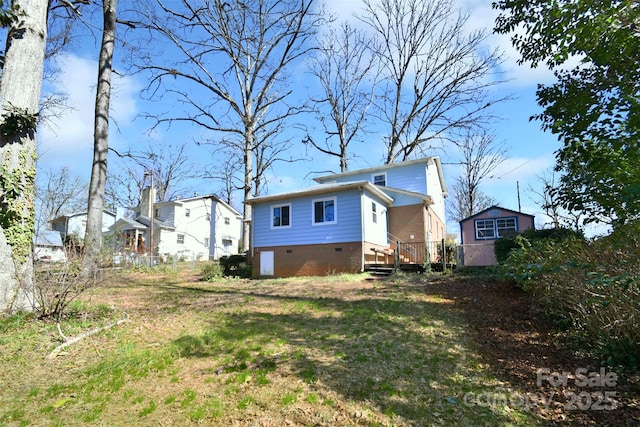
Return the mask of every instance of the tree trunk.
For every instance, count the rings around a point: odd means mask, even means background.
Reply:
[[[47,30],[46,26],[47,18],[48,0],[14,0],[12,5],[20,7],[24,14],[8,28],[5,60],[0,85],[0,116],[2,127],[0,134],[0,311],[11,312],[18,309],[28,309],[33,307],[33,277],[32,246],[35,212],[34,208],[35,188],[36,131],[37,117],[41,87]]]
[[[94,152],[88,200],[88,213],[85,240],[85,250],[83,262],[83,274],[88,275],[94,273],[98,265],[98,257],[102,244],[102,225],[107,167],[108,141],[109,131],[109,112],[111,89],[111,74],[114,49],[117,0],[103,0],[103,33],[99,61],[98,80],[96,97],[94,127]]]
[[[245,166],[244,177],[244,189],[243,200],[245,201],[251,198],[254,181],[253,164],[253,133],[248,131],[245,135],[244,168]],[[248,253],[249,257],[251,257],[251,243],[250,236],[252,217],[252,208],[250,204],[244,202],[243,222],[242,250]]]

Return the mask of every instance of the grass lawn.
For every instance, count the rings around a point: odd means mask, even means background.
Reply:
[[[477,396],[495,396],[497,390],[510,397],[522,392],[495,376],[479,355],[465,319],[450,299],[424,292],[424,284],[409,280],[368,282],[363,275],[277,280],[222,280],[216,283],[200,282],[196,273],[125,273],[109,278],[106,284],[83,294],[70,317],[60,327],[68,338],[126,316],[129,321],[73,344],[53,359],[45,358],[61,341],[55,324],[33,321],[27,315],[0,319],[0,425],[66,426],[70,425],[155,426],[199,424],[229,426],[319,426],[542,425],[542,420],[519,405],[479,403]]]

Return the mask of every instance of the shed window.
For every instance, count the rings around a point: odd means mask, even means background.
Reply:
[[[185,235],[183,234],[177,234],[177,244],[184,244],[185,239]]]
[[[475,221],[476,231],[476,239],[491,239],[495,238],[494,220],[490,219],[484,219]]]
[[[333,224],[337,222],[336,215],[336,198],[320,200],[313,200],[313,225],[324,224]]]
[[[475,220],[475,229],[476,239],[482,240],[483,239],[493,239],[503,237],[510,236],[517,232],[517,220],[514,216],[510,218],[482,219]]]
[[[496,220],[497,237],[505,237],[513,235],[517,230],[516,222],[516,218],[501,218]]]

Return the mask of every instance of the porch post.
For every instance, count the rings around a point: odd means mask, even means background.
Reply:
[[[398,241],[396,241],[396,247],[394,253],[394,268],[397,269],[399,268],[400,261],[399,254],[399,247],[400,242]]]

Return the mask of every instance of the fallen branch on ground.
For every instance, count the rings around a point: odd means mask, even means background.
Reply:
[[[67,340],[55,348],[45,359],[52,359],[58,356],[61,351],[65,348],[74,344],[85,338],[100,332],[111,328],[121,324],[128,320],[128,316],[125,312],[125,317],[117,321],[102,327],[96,328],[75,337]],[[64,337],[64,336],[59,329],[60,334]]]

